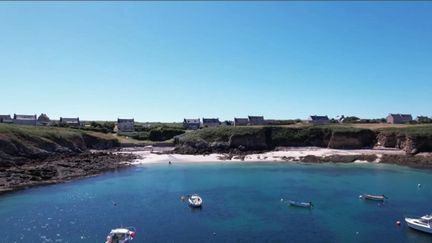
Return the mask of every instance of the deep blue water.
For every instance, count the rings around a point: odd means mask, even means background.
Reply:
[[[432,236],[409,229],[403,224],[396,227],[395,220],[403,220],[404,215],[421,215],[432,212],[432,171],[385,165],[323,164],[265,163],[216,163],[212,164],[175,164],[170,166],[163,164],[138,167],[62,184],[40,187],[0,196],[0,242],[103,242],[110,229],[120,226],[133,226],[137,228],[137,236],[134,242],[432,242]],[[203,197],[204,202],[202,210],[193,210],[179,200],[179,196],[197,192]],[[361,193],[384,194],[390,198],[384,205],[357,199]],[[315,209],[294,208],[280,201],[281,198],[315,202]],[[418,183],[422,184],[421,189],[416,188]]]

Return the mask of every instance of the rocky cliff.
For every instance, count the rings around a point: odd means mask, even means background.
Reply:
[[[270,150],[280,146],[290,146],[301,147],[312,146],[342,149],[353,149],[370,148],[374,146],[376,141],[376,132],[366,129],[317,127],[297,128],[271,127],[263,127],[259,128],[251,127],[222,127],[220,128],[208,128],[183,134],[175,138],[176,152],[183,153],[193,153],[230,152],[261,151]]]
[[[420,126],[420,128],[414,129],[412,128],[384,130],[380,131],[377,136],[377,145],[389,148],[395,148],[404,150],[408,154],[415,154],[423,152],[432,152],[432,128]]]
[[[85,132],[78,130],[59,128],[33,127],[8,125],[0,125],[0,166],[9,164],[24,163],[29,160],[40,159],[45,159],[55,155],[70,154],[70,155],[77,154],[93,149],[107,149],[119,146],[117,139],[110,137],[106,135],[93,132]]]

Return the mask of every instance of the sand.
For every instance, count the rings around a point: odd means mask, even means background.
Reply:
[[[136,154],[139,158],[130,163],[135,165],[142,164],[163,163],[167,163],[170,161],[173,163],[194,163],[217,162],[237,161],[248,162],[278,162],[285,161],[287,162],[299,160],[299,158],[310,155],[319,157],[323,157],[335,155],[371,155],[375,154],[379,158],[382,154],[397,155],[404,155],[404,151],[393,149],[372,149],[350,150],[333,149],[312,147],[286,147],[282,148],[278,148],[274,151],[258,154],[251,154],[244,156],[228,156],[228,154],[222,154],[196,155],[174,154],[164,154],[159,151],[143,150],[138,149],[122,151],[120,153],[124,152]],[[355,161],[355,163],[365,163],[365,161]]]

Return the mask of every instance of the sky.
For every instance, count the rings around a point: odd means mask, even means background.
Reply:
[[[310,115],[351,115],[363,118],[381,118],[390,113],[407,113],[432,116],[432,2],[405,2],[401,1],[365,2],[336,1],[236,2],[161,2],[0,2],[0,114],[35,114],[46,113],[52,120],[61,117],[79,117],[83,120],[114,120],[118,118],[134,118],[139,121],[180,121],[184,118],[215,117],[225,120],[252,115],[261,115],[269,119],[304,119]]]

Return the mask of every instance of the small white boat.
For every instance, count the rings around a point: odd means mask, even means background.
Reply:
[[[134,228],[130,227],[126,228],[122,228],[112,229],[106,239],[106,243],[128,243],[132,241],[136,234],[136,232]]]
[[[308,208],[312,208],[313,206],[312,202],[299,202],[291,200],[288,200],[289,204],[292,206],[301,207]]]
[[[190,196],[189,195],[188,201],[190,206],[193,207],[200,207],[202,206],[202,202],[203,202],[201,197],[199,195],[195,194],[194,194]]]
[[[424,232],[432,234],[432,214],[428,215],[427,215],[420,217],[422,218],[410,218],[406,217],[405,220],[408,226],[411,228]]]
[[[383,201],[388,198],[384,195],[375,195],[367,194],[363,194],[362,196],[361,194],[359,198],[364,199],[378,201]]]

